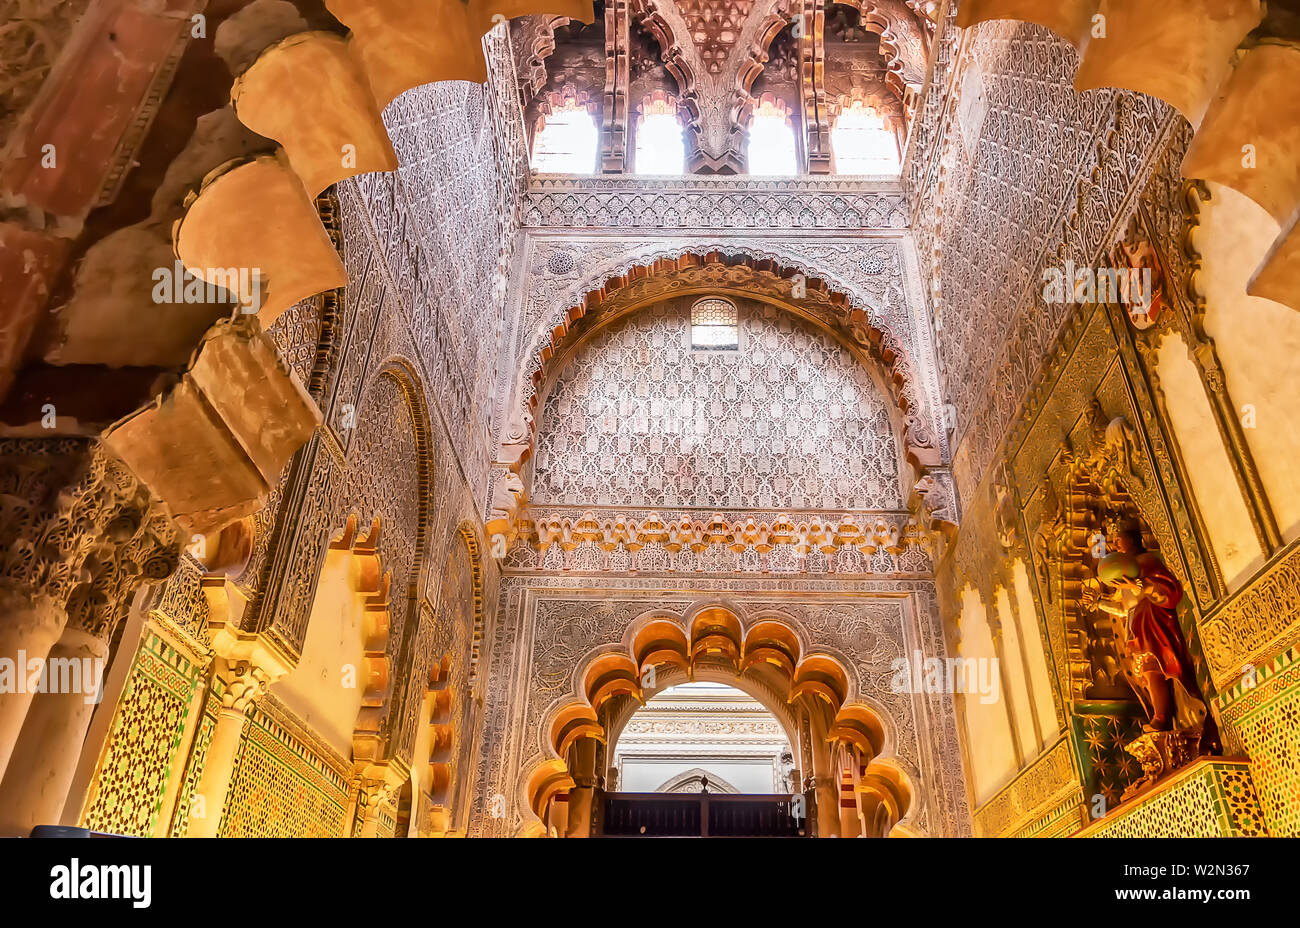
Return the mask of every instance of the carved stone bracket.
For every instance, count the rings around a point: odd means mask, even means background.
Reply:
[[[308,439],[321,420],[320,411],[294,372],[287,366],[253,315],[240,313],[210,329],[179,384],[147,406],[108,428],[103,441],[169,506],[186,533],[210,534],[262,507],[292,454]]]
[[[950,540],[956,535],[960,520],[955,485],[950,471],[946,468],[930,468],[915,485],[914,491],[919,500],[919,507],[931,531],[935,532]]]

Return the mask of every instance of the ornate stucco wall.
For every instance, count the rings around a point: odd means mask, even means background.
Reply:
[[[483,557],[481,517],[494,363],[504,291],[498,281],[512,245],[520,150],[493,128],[515,126],[519,111],[507,60],[495,84],[435,84],[404,95],[384,114],[396,146],[403,149],[404,174],[364,176],[322,196],[317,203],[348,271],[349,286],[294,305],[269,333],[320,409],[326,423],[294,458],[264,508],[251,519],[250,557],[218,590],[200,583],[203,569],[193,555],[140,606],[177,646],[149,634],[119,659],[133,662],[128,684],[100,741],[86,746],[93,784],[71,813],[89,825],[136,834],[186,834],[190,804],[220,704],[221,683],[206,672],[213,604],[241,615],[246,629],[264,629],[294,655],[302,648],[327,550],[341,537],[380,527],[373,552],[387,578],[385,662],[392,670],[380,708],[386,750],[401,770],[430,759],[413,757],[420,729],[437,723],[455,730],[452,762],[468,769],[479,722],[482,648],[495,607],[495,563]],[[394,832],[401,784],[370,796],[359,790],[350,746],[328,743],[272,692],[251,709],[238,749],[222,834],[348,834],[359,828],[366,802],[379,801],[378,833]],[[193,680],[198,696],[181,706],[154,692],[174,678]],[[447,719],[429,717],[427,690],[451,685],[455,692]],[[136,753],[141,726],[155,730],[168,748]],[[450,827],[464,828],[464,811],[451,810]],[[428,785],[430,773],[419,769],[415,781]],[[332,673],[323,686],[342,685]],[[337,699],[321,697],[323,711]],[[462,798],[470,784],[457,782]]]
[[[601,330],[571,358],[548,395],[541,419],[531,492],[535,504],[734,509],[902,509],[905,498],[900,482],[902,460],[885,392],[859,361],[822,331],[773,307],[746,300],[738,304],[739,347],[734,351],[698,351],[691,349],[690,299],[680,299],[644,310]]]
[[[1168,106],[1138,93],[1073,90],[1074,50],[1040,28],[999,22],[957,34],[941,31],[903,182],[882,179],[592,176],[527,179],[525,119],[503,30],[489,37],[490,82],[429,84],[402,95],[383,114],[402,168],[340,182],[316,200],[350,282],[287,309],[268,334],[324,419],[246,526],[250,552],[238,569],[206,577],[202,554],[185,554],[176,573],[137,600],[114,662],[119,695],[101,710],[82,760],[70,816],[92,827],[134,834],[187,834],[217,724],[233,693],[213,662],[212,624],[231,621],[299,659],[313,614],[338,616],[345,594],[381,618],[382,634],[338,648],[390,674],[358,700],[371,728],[316,724],[318,710],[342,717],[335,697],[311,703],[310,659],[246,710],[220,831],[229,835],[446,833],[521,834],[537,826],[524,789],[531,770],[554,757],[544,726],[586,660],[651,611],[680,623],[699,607],[725,604],[745,625],[773,616],[850,669],[848,697],[877,709],[888,730],[881,756],[904,771],[914,796],[903,825],[919,834],[1069,834],[1115,803],[1138,772],[1121,747],[1141,722],[1112,672],[1115,634],[1079,607],[1080,549],[1103,471],[1123,486],[1106,501],[1142,524],[1188,595],[1179,617],[1229,750],[1248,762],[1187,778],[1189,827],[1296,833],[1296,641],[1300,637],[1299,500],[1287,479],[1296,444],[1284,414],[1296,373],[1293,311],[1240,293],[1278,227],[1234,193],[1179,178],[1191,130]],[[1116,242],[1146,247],[1165,302],[1156,327],[1142,327],[1123,307],[1044,302],[1044,269],[1113,263]],[[979,721],[954,694],[900,692],[889,682],[894,661],[916,654],[1015,657],[1002,702]],[[709,291],[741,298],[743,353],[690,364],[685,313],[693,296]],[[689,398],[707,413],[708,454],[676,457],[663,404]],[[530,500],[500,551],[483,523],[499,515],[496,490],[513,480]],[[1168,829],[1177,800],[1166,795],[1141,814],[1117,816],[1101,832],[1145,834]],[[626,525],[689,524],[718,508],[731,521],[698,546]],[[589,506],[612,512],[609,529],[582,524]],[[789,442],[767,458],[749,435]],[[1262,822],[1240,816],[1244,796],[1257,797]],[[320,582],[330,556],[346,564],[334,582]],[[867,530],[835,534],[843,518]]]
[[[1031,594],[1054,670],[1054,695],[1073,742],[1072,755],[1008,749],[1000,768],[1005,787],[975,812],[977,833],[1012,834],[1062,821],[1084,821],[1113,807],[1135,767],[1117,746],[1135,733],[1120,704],[1097,702],[1079,641],[1093,647],[1105,636],[1077,606],[1076,584],[1090,569],[1053,581],[1052,524],[1078,490],[1054,477],[1101,449],[1100,427],[1120,416],[1137,430],[1131,502],[1189,596],[1179,614],[1203,688],[1219,712],[1229,752],[1246,755],[1260,798],[1294,791],[1294,764],[1287,751],[1244,720],[1285,711],[1295,698],[1284,674],[1234,715],[1224,690],[1282,661],[1300,626],[1295,604],[1290,490],[1272,472],[1289,439],[1259,426],[1258,413],[1271,417],[1277,385],[1295,380],[1289,345],[1293,312],[1245,295],[1243,272],[1259,263],[1273,224],[1231,191],[1181,179],[1180,166],[1192,137],[1185,119],[1143,95],[1071,89],[1077,58],[1072,48],[1038,27],[992,22],[951,37],[943,81],[956,103],[947,110],[922,106],[925,138],[936,144],[911,163],[919,203],[915,233],[922,261],[930,266],[927,293],[935,317],[945,397],[954,410],[954,475],[963,506],[963,526],[937,571],[945,614],[958,614],[962,589],[973,590],[990,609],[1003,590],[1012,589],[1011,564],[1034,564]],[[1119,242],[1153,271],[1159,308],[1153,324],[1118,307],[1045,302],[1042,282],[1047,268],[1127,266]],[[1276,807],[1265,816],[1272,834],[1295,833],[1289,814]],[[973,324],[991,304],[995,325]]]
[[[931,584],[924,581],[838,581],[700,578],[686,581],[650,576],[597,578],[531,571],[504,577],[492,672],[497,683],[489,693],[484,743],[494,746],[482,759],[471,834],[511,835],[524,831],[534,819],[523,788],[531,769],[549,757],[545,724],[548,712],[574,692],[583,663],[603,646],[619,643],[633,619],[651,613],[682,617],[705,603],[720,602],[737,611],[746,627],[764,617],[779,617],[799,631],[806,647],[834,653],[853,674],[851,698],[879,708],[889,726],[882,756],[898,762],[912,780],[918,798],[906,824],[925,834],[964,834],[969,828],[951,695],[897,692],[890,686],[893,660],[919,651],[927,657],[943,653]],[[504,802],[504,816],[490,814]]]

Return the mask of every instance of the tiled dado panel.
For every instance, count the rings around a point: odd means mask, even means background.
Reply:
[[[1294,646],[1255,670],[1254,679],[1244,679],[1215,699],[1220,714],[1227,751],[1246,755],[1270,836],[1300,836],[1300,739],[1296,736],[1300,725],[1300,646]]]
[[[348,783],[341,774],[322,759],[304,742],[260,708],[255,707],[250,713],[235,763],[235,767],[219,833],[227,837],[337,837],[343,834],[349,803]]]
[[[190,750],[183,780],[177,798],[168,833],[170,837],[186,837],[188,832],[192,799],[196,795],[199,781],[215,729],[217,712],[220,706],[219,696],[210,689],[206,695],[204,709],[199,719]]]
[[[82,814],[82,825],[97,831],[140,836],[153,835],[169,781],[183,761],[180,747],[200,669],[155,634],[147,631],[116,709],[108,740]]]
[[[1247,762],[1210,758],[1193,763],[1156,786],[1153,790],[1125,804],[1106,817],[1079,833],[1078,837],[1109,837],[1132,838],[1163,837],[1261,837],[1267,834]]]

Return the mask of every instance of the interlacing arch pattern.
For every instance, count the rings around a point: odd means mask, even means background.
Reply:
[[[838,95],[829,101],[829,114],[833,119],[848,111],[859,108],[876,113],[884,117],[888,126],[893,130],[903,118],[902,103],[897,99],[884,94],[866,91],[861,88],[854,88],[851,92]]]
[[[902,99],[909,88],[916,92],[920,90],[920,78],[928,48],[928,29],[924,34],[918,26],[929,19],[922,14],[912,15],[901,0],[836,0],[859,11],[861,29],[878,35],[880,51],[886,67],[885,84]]]
[[[518,80],[525,105],[544,87],[547,78],[546,59],[556,50],[556,30],[570,23],[569,17],[549,15],[539,17],[531,28],[518,34],[512,33],[516,46]]]
[[[643,0],[632,0],[632,10],[663,51],[664,66],[677,82],[680,92],[679,101],[687,130],[689,169],[710,172],[739,172],[745,160],[738,146],[743,118],[752,102],[750,90],[762,70],[772,41],[789,24],[793,0],[762,0],[743,9],[735,3],[711,21],[712,26],[694,27],[685,10],[674,4]],[[730,18],[736,20],[724,39],[720,26]],[[718,137],[704,138],[708,123],[720,132]],[[712,119],[701,119],[704,110],[713,112]]]
[[[548,821],[549,805],[578,784],[569,762],[571,749],[585,738],[606,744],[649,696],[677,681],[705,677],[720,681],[728,680],[751,694],[764,694],[763,701],[790,735],[797,730],[797,706],[820,707],[832,720],[827,737],[838,769],[873,813],[878,804],[887,803],[896,824],[912,806],[912,788],[901,768],[880,757],[889,742],[886,723],[874,708],[856,699],[850,673],[837,655],[805,648],[801,634],[778,615],[763,614],[743,623],[733,608],[711,605],[689,611],[684,618],[653,612],[631,624],[620,645],[597,647],[574,670],[575,692],[546,714],[542,734],[549,756],[535,764],[523,784],[528,805],[542,822]]]
[[[379,761],[384,750],[382,729],[392,690],[391,661],[389,657],[390,601],[391,573],[385,569],[379,550],[379,541],[382,529],[381,517],[375,516],[366,535],[358,534],[359,517],[354,513],[349,515],[343,531],[329,543],[329,550],[349,552],[360,567],[352,574],[356,579],[356,592],[363,597],[364,607],[361,631],[362,639],[362,665],[358,670],[358,684],[362,691],[361,703],[353,736],[353,763],[360,764]]]
[[[532,138],[536,138],[545,126],[548,117],[556,113],[578,110],[584,110],[595,119],[600,110],[599,101],[591,99],[588,91],[579,89],[569,82],[558,91],[549,91],[542,96],[537,105],[538,116],[533,131]]]
[[[484,586],[480,543],[470,522],[462,522],[453,538],[437,614],[426,599],[422,607],[422,621],[437,627],[435,652],[429,660],[421,717],[428,730],[418,743],[427,746],[427,752],[414,758],[431,805],[427,818],[421,821],[421,832],[438,835],[463,826],[469,787],[464,781],[477,723],[478,677],[481,645],[485,632]],[[458,579],[451,567],[457,563],[457,545],[464,545],[465,588],[455,588]]]
[[[433,472],[431,435],[429,412],[421,379],[408,360],[393,357],[383,364],[375,380],[386,378],[396,384],[407,405],[413,428],[413,438],[415,446],[415,480],[417,515],[414,537],[410,539],[413,565],[410,580],[412,597],[418,594],[418,586],[423,575],[420,566],[423,562],[431,523],[430,501],[433,497]]]
[[[426,692],[429,753],[424,777],[428,794],[433,807],[428,825],[430,831],[435,834],[444,834],[452,825],[451,806],[454,771],[455,749],[459,743],[455,723],[454,702],[461,697],[453,677],[453,662],[450,654],[443,654],[439,660],[431,662]]]
[[[486,624],[481,546],[476,532],[472,524],[467,521],[458,526],[458,535],[468,551],[472,579],[473,599],[473,619],[470,634],[471,645],[467,671],[464,682],[466,694],[477,695],[479,667],[483,640],[486,633]]]

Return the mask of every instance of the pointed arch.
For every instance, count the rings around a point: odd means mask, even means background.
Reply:
[[[697,792],[701,790],[688,788],[697,784],[702,784],[707,781],[711,792],[726,794],[737,794],[741,791],[723,778],[700,767],[695,767],[671,777],[655,789],[656,793],[672,793]]]
[[[377,543],[387,568],[393,575],[389,652],[395,671],[392,687],[393,696],[381,725],[383,745],[377,750],[376,759],[409,758],[415,739],[421,689],[412,678],[421,623],[419,604],[428,580],[425,568],[432,519],[433,467],[430,420],[421,380],[408,360],[394,355],[378,365],[359,398],[357,427],[348,456],[352,464],[349,508],[367,520],[383,514],[385,531]],[[358,459],[379,459],[397,453],[410,454],[409,471],[396,467],[394,474],[410,473],[408,486],[395,486],[393,477],[380,475],[379,469],[355,466]],[[395,432],[409,426],[409,436]],[[401,416],[395,415],[394,404],[400,404]]]

